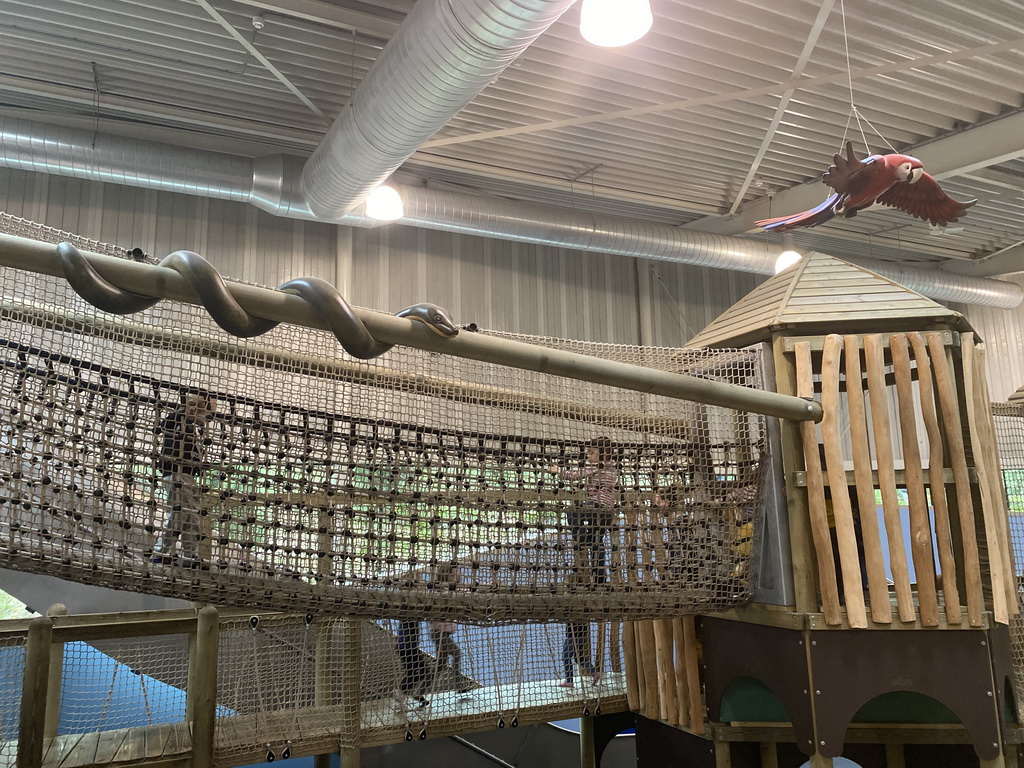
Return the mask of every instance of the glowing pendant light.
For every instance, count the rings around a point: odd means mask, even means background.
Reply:
[[[776,275],[802,261],[802,255],[795,249],[794,236],[790,233],[784,233],[781,239],[781,243],[783,250],[778,257],[776,261],[774,270]]]
[[[404,216],[404,204],[398,192],[392,187],[385,184],[381,184],[368,194],[365,200],[365,214],[369,217],[381,221],[394,221]]]
[[[653,16],[649,0],[583,0],[580,19],[580,31],[583,38],[594,45],[604,47],[614,47],[626,45],[640,39],[650,30],[653,22]]]

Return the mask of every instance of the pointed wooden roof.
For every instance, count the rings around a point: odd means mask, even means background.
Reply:
[[[811,252],[794,266],[772,277],[727,310],[688,343],[686,347],[739,346],[770,339],[772,332],[798,327],[802,334],[841,332],[848,333],[921,330],[937,322],[958,330],[971,330],[964,316],[889,279],[863,268],[818,252]]]

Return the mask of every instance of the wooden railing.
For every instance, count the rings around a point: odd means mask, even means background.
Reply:
[[[894,602],[898,621],[929,627],[961,624],[964,601],[970,627],[983,627],[985,609],[990,609],[996,622],[1005,624],[1018,609],[1004,498],[984,365],[984,352],[969,333],[959,335],[959,356],[947,342],[957,334],[931,332],[858,336],[826,335],[820,346],[820,357],[810,340],[793,339],[798,395],[811,398],[819,391],[824,414],[820,429],[809,421],[801,424],[807,506],[817,571],[821,609],[828,624],[837,626],[846,621],[852,628],[892,624]],[[901,521],[898,489],[906,493],[910,526]],[[912,580],[904,543],[908,542],[915,573]],[[897,434],[903,467],[898,469],[895,458]],[[882,525],[876,514],[876,494],[881,498]],[[921,455],[921,437],[927,438],[927,457]],[[846,455],[852,455],[852,479],[847,470]],[[885,568],[884,548],[888,550],[889,572]],[[893,424],[892,403],[896,406],[896,429]]]

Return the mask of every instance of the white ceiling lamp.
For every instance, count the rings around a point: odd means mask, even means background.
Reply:
[[[365,214],[372,219],[385,222],[398,220],[404,216],[404,204],[397,190],[387,184],[381,184],[369,193],[365,200]]]
[[[793,235],[789,233],[784,233],[781,238],[781,242],[783,250],[776,260],[774,271],[778,274],[800,262],[802,258],[801,254],[795,250],[794,239]]]
[[[650,30],[653,22],[653,16],[649,0],[584,0],[581,8],[580,31],[583,38],[593,45],[604,47],[616,47],[626,45],[640,39]]]

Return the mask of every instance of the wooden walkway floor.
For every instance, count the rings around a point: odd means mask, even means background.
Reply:
[[[610,674],[600,688],[578,686],[574,691],[555,687],[556,680],[527,683],[524,699],[533,703],[512,712],[503,709],[498,687],[476,688],[470,696],[461,696],[453,691],[435,694],[429,708],[407,711],[396,707],[392,699],[363,703],[360,744],[367,747],[403,742],[408,731],[417,736],[425,729],[429,738],[494,729],[500,715],[510,725],[513,715],[521,726],[580,716],[585,706],[599,703],[603,713],[624,711],[627,707],[622,674]],[[181,722],[60,736],[45,742],[42,768],[117,768],[143,764],[148,768],[188,768],[191,762],[191,723]],[[335,752],[339,746],[339,723],[309,715],[322,714],[303,710],[289,709],[255,715],[228,716],[217,720],[214,763],[219,768],[264,762],[267,748],[264,736],[267,732],[289,733],[292,757]],[[17,749],[17,741],[0,742],[0,768],[14,768]]]

